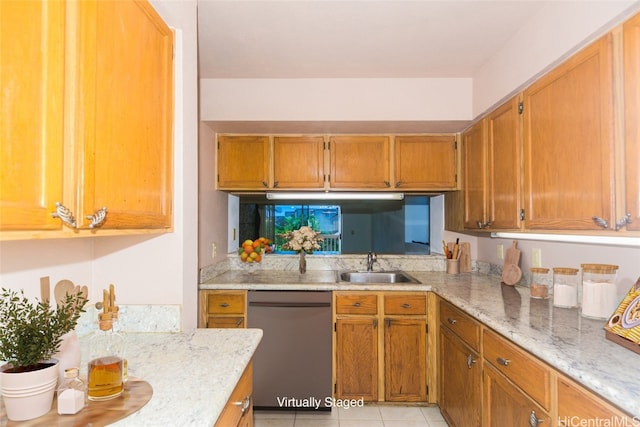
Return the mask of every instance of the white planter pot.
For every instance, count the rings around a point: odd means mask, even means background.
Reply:
[[[58,371],[57,360],[50,360],[51,365],[43,369],[28,372],[14,373],[5,372],[12,367],[9,365],[3,365],[0,369],[2,396],[6,412],[7,418],[13,421],[21,421],[33,419],[42,416],[51,410],[54,394],[58,380]]]

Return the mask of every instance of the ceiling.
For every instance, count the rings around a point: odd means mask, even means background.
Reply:
[[[286,79],[309,78],[427,78],[472,77],[532,17],[553,0],[228,0],[198,0],[199,76],[208,79],[275,78]],[[287,122],[283,121],[206,122],[216,133],[233,133],[450,133],[462,131],[470,124],[470,120],[444,121]]]
[[[549,2],[538,0],[339,0],[198,0],[199,78],[404,78],[471,77],[515,34],[522,25]]]

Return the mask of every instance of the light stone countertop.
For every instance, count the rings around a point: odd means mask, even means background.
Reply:
[[[640,416],[640,380],[636,374],[636,367],[640,365],[640,355],[606,339],[603,328],[605,321],[588,319],[581,316],[579,309],[554,308],[552,300],[531,300],[528,287],[501,285],[499,276],[477,273],[465,273],[457,275],[449,275],[440,271],[406,271],[423,284],[388,284],[384,285],[336,283],[336,271],[308,271],[303,276],[296,271],[279,271],[265,270],[253,275],[241,270],[229,270],[200,284],[198,289],[328,290],[363,290],[432,291],[538,357],[547,363],[603,397],[633,416]]]
[[[190,333],[135,333],[126,335],[128,368],[129,375],[145,380],[153,387],[153,395],[150,401],[138,411],[111,425],[120,427],[167,426],[213,426],[252,357],[262,337],[262,331],[258,329],[199,329]]]

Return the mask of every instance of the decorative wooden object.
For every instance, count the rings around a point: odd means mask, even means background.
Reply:
[[[0,404],[0,425],[8,427],[16,426],[23,427],[49,426],[66,427],[94,425],[109,425],[139,410],[151,399],[153,392],[151,385],[143,380],[131,377],[126,384],[124,393],[116,398],[104,401],[90,401],[79,413],[72,415],[58,415],[57,410],[57,401],[54,397],[52,409],[42,417],[27,421],[8,421],[5,413],[4,406]]]

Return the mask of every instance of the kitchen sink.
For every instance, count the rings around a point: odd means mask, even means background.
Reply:
[[[337,273],[337,282],[360,283],[368,284],[377,283],[407,283],[420,284],[420,282],[408,274],[402,271],[378,271],[374,272],[358,271],[343,271]]]

